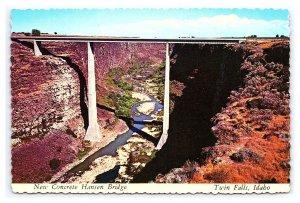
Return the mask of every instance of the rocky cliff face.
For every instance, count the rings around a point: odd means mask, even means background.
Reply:
[[[288,183],[290,167],[289,165],[290,155],[289,151],[290,147],[289,138],[290,140],[289,125],[290,118],[289,99],[289,66],[288,62],[289,51],[288,42],[273,43],[267,48],[263,49],[259,45],[255,46],[247,45],[246,50],[248,55],[245,60],[241,65],[243,80],[241,87],[237,90],[231,92],[226,108],[212,118],[213,125],[212,131],[218,139],[215,146],[206,148],[202,153],[204,157],[204,163],[199,167],[197,172],[192,176],[192,182],[225,183]]]
[[[76,154],[80,147],[80,140],[84,135],[83,120],[81,116],[79,101],[79,80],[76,72],[69,67],[65,60],[51,56],[34,57],[32,49],[16,42],[12,42],[11,48],[12,52],[11,80],[12,110],[12,166],[13,182],[39,182],[49,178],[49,176],[74,159]],[[50,144],[50,140],[54,141]]]
[[[67,125],[67,121],[77,118],[80,118],[79,91],[79,80],[75,71],[71,69],[67,63],[62,59],[50,56],[35,57],[31,49],[18,43],[14,42],[12,44],[12,50],[11,83],[12,105],[12,137],[26,141],[35,137],[41,137],[54,129],[59,129]],[[77,138],[83,135],[82,130],[74,133]]]
[[[103,81],[103,80],[110,69],[121,67],[126,71],[134,66],[134,65],[159,63],[165,59],[165,49],[163,44],[131,43],[127,43],[95,43],[93,44],[96,62],[96,72],[97,81]]]

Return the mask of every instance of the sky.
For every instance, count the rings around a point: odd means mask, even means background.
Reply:
[[[259,9],[105,9],[99,10],[77,9],[51,9],[49,10],[12,10],[11,14],[12,20],[12,32],[31,32],[32,29],[38,29],[42,32],[52,34],[56,31],[58,34],[81,35],[112,36],[141,37],[148,38],[160,38],[197,37],[241,37],[253,35],[260,37],[274,37],[276,34],[289,36],[289,15],[287,10],[275,10],[269,9],[265,10]]]

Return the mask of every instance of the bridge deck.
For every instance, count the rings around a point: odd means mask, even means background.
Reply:
[[[11,39],[25,40],[46,41],[54,41],[75,42],[123,42],[144,43],[182,43],[187,44],[185,43],[192,44],[232,44],[239,43],[246,40],[247,39],[241,38],[179,38],[175,39],[153,38],[110,38],[88,37],[73,37],[67,36],[59,37],[61,36],[55,37],[42,37],[44,36],[36,37],[30,36],[28,37],[11,37]]]

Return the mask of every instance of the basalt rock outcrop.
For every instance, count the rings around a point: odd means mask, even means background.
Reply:
[[[12,138],[20,139],[25,141],[37,137],[42,137],[51,130],[60,128],[67,125],[67,121],[80,117],[79,92],[79,80],[76,72],[69,67],[65,60],[51,56],[35,57],[31,49],[13,41],[12,46],[11,86],[12,104]],[[83,136],[83,132],[79,130],[75,130],[74,137],[79,137]]]
[[[192,178],[190,182],[223,183],[288,183],[290,168],[289,164],[290,156],[290,142],[289,123],[290,119],[289,98],[289,46],[287,41],[276,43],[270,43],[268,47],[258,45],[254,46],[249,45],[245,47],[248,54],[241,66],[243,82],[239,89],[231,92],[226,107],[212,118],[213,127],[212,131],[218,140],[215,146],[206,148],[201,152],[204,160]]]
[[[41,182],[49,178],[49,176],[74,159],[77,152],[81,145],[80,140],[84,135],[83,120],[81,116],[79,94],[79,80],[76,72],[69,67],[65,60],[51,56],[35,57],[32,49],[17,42],[12,42],[11,48],[12,48],[11,84],[12,128],[12,142],[13,146],[12,151],[12,167],[13,182]],[[50,140],[54,141],[50,146]]]

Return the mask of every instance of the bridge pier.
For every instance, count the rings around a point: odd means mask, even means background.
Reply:
[[[34,47],[34,55],[37,56],[41,56],[42,54],[40,50],[36,40],[33,41]]]
[[[97,115],[96,94],[96,90],[95,69],[95,64],[94,55],[91,48],[90,42],[87,43],[88,55],[88,107],[89,125],[84,139],[90,141],[95,142],[99,141],[102,137],[98,123],[97,119]]]
[[[164,103],[163,108],[164,112],[163,117],[163,131],[159,141],[156,147],[157,150],[160,150],[167,140],[168,136],[169,124],[169,94],[170,86],[169,88],[170,82],[170,58],[169,47],[169,43],[166,43],[166,57],[165,72],[164,97]]]

